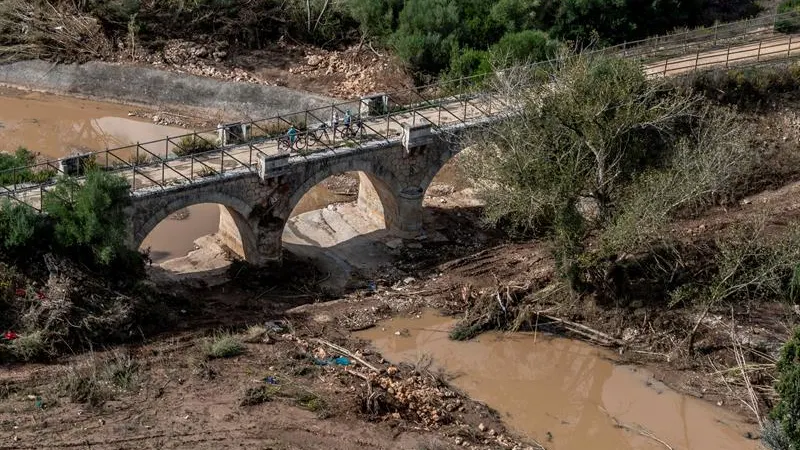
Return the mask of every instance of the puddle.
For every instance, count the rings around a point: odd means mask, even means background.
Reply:
[[[469,395],[497,410],[512,429],[536,439],[550,450],[627,449],[663,450],[667,447],[653,439],[615,425],[615,421],[650,434],[667,443],[674,449],[701,450],[712,449],[755,450],[760,448],[758,442],[744,437],[744,433],[756,431],[757,426],[746,424],[743,419],[723,409],[696,398],[679,394],[653,379],[652,373],[642,369],[615,365],[610,359],[614,354],[578,341],[552,337],[522,333],[509,334],[487,333],[472,341],[456,342],[448,339],[447,332],[455,321],[427,312],[419,318],[395,318],[356,335],[372,342],[388,360],[414,362],[424,355],[431,356],[434,367],[458,376],[451,382]],[[395,331],[409,329],[410,336],[396,336]]]

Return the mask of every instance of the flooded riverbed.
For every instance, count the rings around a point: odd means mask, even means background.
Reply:
[[[157,125],[150,122],[129,117],[128,112],[132,109],[124,105],[98,102],[53,95],[0,88],[0,137],[2,144],[0,151],[12,152],[21,145],[48,158],[59,158],[74,152],[99,151],[104,149],[165,138],[168,135],[179,135],[188,132],[180,128]]]
[[[550,450],[617,449],[666,449],[665,443],[675,449],[704,450],[708,449],[753,450],[760,448],[758,442],[745,437],[745,432],[755,432],[756,428],[730,412],[696,398],[679,394],[654,379],[650,372],[632,367],[615,365],[612,361],[614,354],[578,341],[541,335],[487,333],[472,341],[460,342],[448,340],[447,332],[454,322],[429,311],[419,318],[397,318],[357,334],[373,343],[388,360],[414,362],[424,355],[432,357],[433,366],[456,376],[452,383],[474,398],[499,411],[506,423],[515,431],[529,436],[544,444]],[[395,335],[399,330],[408,330],[408,335]]]

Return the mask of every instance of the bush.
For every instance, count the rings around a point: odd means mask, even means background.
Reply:
[[[17,360],[26,361],[32,361],[47,356],[50,352],[50,344],[47,342],[44,331],[39,330],[28,333],[21,334],[7,345],[10,352]]]
[[[519,32],[506,34],[501,38],[499,42],[491,47],[491,51],[497,55],[501,59],[516,63],[523,62],[533,62],[544,61],[555,58],[558,54],[561,48],[560,43],[550,39],[546,33],[535,30],[526,30]]]
[[[800,88],[800,65],[794,64],[762,67],[754,67],[737,69],[708,71],[682,78],[682,80],[675,80],[676,85],[683,89],[690,89],[712,99],[728,104],[733,104],[746,108],[757,107],[776,95],[796,91]]]
[[[358,23],[363,34],[369,38],[376,38],[380,40],[385,40],[393,31],[397,29],[400,11],[402,10],[404,1],[400,0],[349,0],[350,12]]]
[[[800,30],[800,0],[782,0],[777,7],[777,14],[786,14],[786,15],[775,22],[775,30],[782,33],[793,33]]]
[[[181,157],[210,151],[215,149],[218,146],[213,142],[197,135],[191,135],[182,137],[177,145],[172,151],[176,156]]]
[[[244,346],[241,340],[235,335],[228,333],[221,333],[214,336],[209,340],[206,343],[204,351],[206,356],[211,359],[226,358],[237,356],[244,352]]]
[[[399,26],[391,38],[391,42],[398,55],[410,65],[412,69],[430,73],[439,73],[448,66],[453,49],[457,49],[459,44],[457,34],[461,26],[461,19],[458,7],[454,0],[408,0],[400,13]]]
[[[444,82],[458,80],[462,78],[474,77],[474,81],[481,81],[485,76],[493,71],[489,59],[489,52],[469,49],[465,49],[461,52],[456,53],[451,61],[449,71],[442,77]]]
[[[120,392],[130,392],[137,386],[139,364],[128,355],[115,353],[108,358],[100,361],[93,359],[83,366],[71,366],[61,384],[61,390],[74,403],[87,403],[93,406],[100,406],[106,401],[112,399]]]
[[[11,203],[11,200],[7,199],[0,201],[0,249],[2,249],[8,254],[16,254],[21,251],[28,250],[37,245],[41,246],[41,242],[37,239],[42,231],[44,226],[44,218],[30,207],[24,204],[18,203]]]
[[[80,255],[86,253],[94,256],[89,262],[109,267],[117,258],[125,258],[130,251],[127,247],[126,216],[124,210],[130,204],[129,187],[126,180],[116,175],[96,170],[87,172],[83,185],[72,177],[62,177],[57,183],[54,189],[46,192],[43,199],[43,209],[52,221],[54,229],[54,242],[60,249]]]
[[[770,416],[779,426],[792,448],[800,448],[800,328],[796,328],[792,336],[783,346],[780,358],[777,364],[777,380],[776,389],[780,398],[774,409],[770,412]]]
[[[36,174],[30,168],[26,167],[35,164],[35,155],[23,147],[19,147],[13,155],[5,153],[0,153],[0,185],[5,185],[18,184],[35,181]]]

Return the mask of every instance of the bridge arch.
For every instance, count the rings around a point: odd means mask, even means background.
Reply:
[[[199,197],[189,196],[180,196],[159,209],[147,211],[148,217],[140,226],[134,224],[133,235],[133,242],[134,248],[139,248],[150,233],[163,221],[180,210],[199,204],[217,204],[220,208],[219,230],[217,234],[225,245],[245,260],[249,262],[258,263],[261,259],[258,249],[257,229],[248,219],[252,211],[252,206],[242,199],[220,192],[208,192]]]
[[[387,229],[398,227],[400,221],[400,209],[397,197],[402,187],[392,172],[368,159],[361,160],[348,160],[326,166],[317,170],[311,170],[309,175],[294,189],[281,216],[285,221],[306,193],[329,177],[350,172],[358,172],[359,178],[358,207],[378,223],[382,223]]]

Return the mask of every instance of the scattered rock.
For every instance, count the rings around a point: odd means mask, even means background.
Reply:
[[[395,249],[399,248],[403,246],[403,240],[399,238],[395,238],[386,242],[385,245],[391,249]]]

